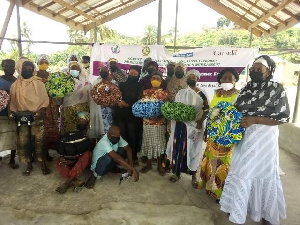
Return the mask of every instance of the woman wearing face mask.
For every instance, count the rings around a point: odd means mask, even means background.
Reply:
[[[60,135],[59,130],[59,107],[55,99],[50,97],[49,98],[49,105],[46,110],[45,117],[45,123],[46,141],[46,145],[47,153],[46,158],[49,162],[53,160],[49,153],[49,149],[55,149],[56,143],[58,140]],[[50,74],[48,71],[50,59],[49,56],[45,55],[46,54],[42,54],[38,56],[37,61],[38,68],[37,75],[34,77],[39,80],[41,80],[44,84],[47,81]]]
[[[229,147],[225,147],[217,144],[213,142],[209,137],[207,140],[207,144],[202,161],[201,169],[200,174],[200,178],[198,186],[199,189],[206,189],[206,193],[214,198],[218,202],[219,202],[225,182],[226,177],[228,173],[230,166],[231,157],[233,146]],[[210,108],[215,107],[219,102],[224,101],[228,102],[232,104],[238,95],[238,91],[234,88],[235,84],[239,79],[239,75],[234,68],[224,68],[218,75],[217,79],[219,84],[221,85],[221,89],[217,90],[210,104]]]
[[[276,66],[274,61],[268,55],[262,55],[255,60],[250,71],[251,80],[241,91],[235,103],[236,108],[243,114],[241,125],[246,128],[243,138],[234,148],[230,171],[227,177],[222,196],[220,202],[222,210],[230,214],[229,219],[234,223],[241,224],[245,223],[247,214],[256,222],[263,220],[263,224],[279,224],[281,219],[286,218],[285,201],[278,169],[278,153],[279,149],[278,144],[278,125],[288,122],[290,113],[287,96],[282,85],[271,80]]]
[[[85,78],[85,77],[81,72],[81,68],[79,63],[75,61],[70,61],[68,68],[69,68],[68,75],[73,76],[75,84],[74,91],[69,95],[63,98],[61,115],[62,125],[61,132],[63,133],[70,132],[76,130],[76,125],[77,113],[82,112],[90,112],[89,108],[90,94],[91,85]]]
[[[17,146],[17,151],[20,163],[21,162],[27,163],[27,167],[22,175],[29,176],[33,168],[32,165],[32,155],[35,155],[35,160],[41,163],[41,169],[43,174],[49,174],[50,172],[46,165],[44,156],[45,154],[44,144],[45,138],[44,117],[46,108],[49,104],[49,98],[44,84],[33,77],[36,72],[34,64],[28,59],[23,57],[18,61],[16,66],[19,77],[12,85],[10,91],[11,96],[10,109],[11,113],[18,113],[28,111],[34,113],[34,119],[31,125],[21,123],[18,129]],[[34,153],[31,152],[32,148],[30,147],[31,143],[31,136],[34,136]],[[9,116],[13,118],[13,115]]]
[[[142,85],[138,82],[141,70],[139,66],[134,65],[130,67],[128,76],[127,81],[119,84],[119,88],[122,93],[122,100],[120,100],[119,105],[115,107],[114,112],[113,119],[113,123],[119,126],[121,130],[121,136],[128,142],[132,149],[133,153],[133,159],[137,164],[138,140],[139,128],[140,118],[135,117],[132,112],[132,105],[139,100],[142,96]]]
[[[143,119],[143,134],[141,152],[141,156],[146,157],[147,161],[146,160],[147,165],[141,169],[141,173],[145,173],[152,169],[151,161],[153,158],[158,160],[158,165],[157,169],[160,175],[165,175],[166,173],[162,165],[162,159],[166,146],[165,134],[166,130],[166,119],[162,116],[152,118],[148,119]],[[153,71],[151,77],[151,81],[152,87],[151,89],[147,89],[143,91],[143,98],[150,98],[155,100],[159,100],[166,101],[167,99],[167,93],[161,88],[162,80],[162,74],[158,71]]]
[[[171,132],[170,137],[168,141],[166,152],[168,157],[171,161],[171,166],[173,175],[169,178],[171,182],[177,182],[181,177],[181,173],[185,173],[192,176],[192,185],[194,188],[197,184],[196,173],[200,163],[200,153],[202,149],[203,135],[204,135],[203,122],[207,113],[208,104],[207,99],[203,93],[196,87],[196,83],[197,77],[195,74],[200,75],[198,71],[194,70],[189,72],[187,76],[188,87],[178,91],[175,97],[175,102],[181,102],[187,105],[193,106],[196,111],[196,116],[194,120],[190,121],[177,121],[171,120]],[[176,71],[175,74],[176,77]]]
[[[168,94],[169,100],[169,101],[174,102],[177,92],[182,89],[187,88],[187,83],[185,73],[185,69],[186,71],[185,65],[181,62],[175,64],[175,73],[172,77],[170,81],[168,83],[166,90]]]

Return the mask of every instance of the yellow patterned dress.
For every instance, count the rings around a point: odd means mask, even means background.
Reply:
[[[229,147],[225,147],[217,144],[213,142],[209,137],[207,143],[202,162],[200,174],[200,178],[198,188],[201,189],[205,188],[208,195],[209,195],[218,200],[220,199],[227,175],[229,171],[230,165],[233,146]],[[211,108],[215,107],[219,102],[224,101],[228,102],[232,104],[236,98],[238,94],[237,90],[232,91],[228,96],[221,95],[221,88],[215,94],[211,102],[210,107]]]

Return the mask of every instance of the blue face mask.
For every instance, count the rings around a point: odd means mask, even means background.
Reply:
[[[79,76],[80,72],[77,70],[70,70],[70,75],[76,78],[77,77]]]

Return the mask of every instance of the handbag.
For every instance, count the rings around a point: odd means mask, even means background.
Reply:
[[[13,115],[17,124],[18,128],[19,127],[23,124],[25,124],[29,126],[31,125],[34,120],[34,116],[35,114],[34,112],[26,111],[21,111],[19,112],[13,112]]]

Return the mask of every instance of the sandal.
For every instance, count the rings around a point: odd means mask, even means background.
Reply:
[[[161,168],[158,167],[157,169],[158,173],[162,176],[165,176],[166,174],[166,173],[165,169]]]
[[[195,178],[193,181],[192,179],[192,187],[196,189],[198,189],[198,182]]]
[[[25,176],[29,176],[33,168],[32,167],[30,168],[31,167],[27,168],[26,169],[22,174]]]
[[[14,162],[10,162],[9,164],[12,169],[18,169],[19,167],[19,165]]]
[[[178,181],[181,177],[173,174],[170,178],[170,181],[174,183]]]
[[[42,169],[42,173],[43,175],[47,175],[51,173],[51,170],[48,168],[46,167]]]
[[[70,185],[70,183],[68,183],[64,182],[61,186],[58,187],[55,191],[61,194],[64,194],[68,189]]]
[[[84,186],[89,189],[92,189],[94,187],[97,177],[96,177],[92,174],[88,180],[85,184]]]

